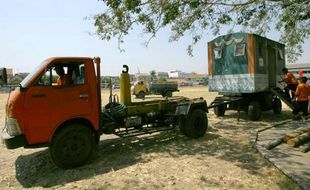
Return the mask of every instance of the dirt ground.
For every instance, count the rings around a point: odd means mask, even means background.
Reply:
[[[271,112],[263,113],[261,120],[257,122],[250,122],[244,113],[241,113],[241,118],[237,122],[237,113],[233,111],[226,112],[224,117],[217,118],[211,109],[208,115],[209,125],[207,133],[204,137],[197,139],[190,139],[181,134],[179,130],[164,132],[148,135],[123,139],[111,135],[109,136],[103,135],[96,154],[89,164],[72,170],[63,170],[56,167],[50,160],[48,148],[32,149],[21,148],[13,150],[7,150],[3,144],[0,145],[0,189],[20,189],[24,188],[35,189],[49,188],[54,189],[256,189],[301,189],[297,185],[255,151],[250,141],[250,137],[254,130],[264,127],[270,123],[280,121],[291,117],[291,113],[284,105],[284,111],[279,115],[275,115]],[[208,92],[207,87],[185,87],[175,94],[190,97],[204,97],[209,104],[217,94]],[[5,105],[8,94],[2,93],[0,97],[0,126],[4,127]],[[108,102],[108,92],[103,90],[102,94],[104,103]]]

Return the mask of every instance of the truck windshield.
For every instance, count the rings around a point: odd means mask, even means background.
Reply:
[[[40,64],[29,74],[27,76],[20,84],[22,87],[26,87],[28,86],[30,81],[32,81],[33,77],[37,74],[37,72],[49,61],[47,60],[44,61],[40,63],[42,64]]]

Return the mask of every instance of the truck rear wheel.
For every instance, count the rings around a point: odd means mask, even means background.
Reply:
[[[248,106],[248,116],[252,121],[256,121],[259,120],[260,116],[261,116],[261,107],[259,103],[260,102],[254,101],[252,101]]]
[[[201,109],[196,109],[192,111],[191,112],[191,113],[183,118],[180,119],[179,128],[180,126],[180,131],[187,136],[193,138],[198,138],[203,136],[206,132],[208,125],[208,120],[205,112]]]
[[[56,133],[52,140],[51,144],[49,148],[51,157],[54,163],[59,167],[65,169],[74,168],[82,165],[87,162],[94,152],[96,146],[95,137],[90,129],[82,125],[77,124],[73,124],[68,126]]]

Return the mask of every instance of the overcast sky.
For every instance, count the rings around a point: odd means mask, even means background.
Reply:
[[[186,49],[191,40],[189,37],[185,37],[177,42],[169,43],[168,41],[170,33],[169,29],[162,30],[151,42],[147,48],[142,44],[149,38],[141,36],[141,30],[135,30],[126,38],[123,47],[126,51],[122,53],[117,49],[117,44],[115,40],[108,42],[99,40],[97,36],[89,35],[95,31],[92,21],[83,18],[102,12],[104,9],[104,3],[93,0],[2,0],[0,4],[0,67],[14,68],[14,72],[29,72],[33,70],[35,66],[48,57],[57,56],[90,56],[88,57],[100,56],[102,60],[102,74],[107,75],[117,75],[121,72],[123,64],[128,64],[130,68],[130,73],[136,73],[138,69],[142,72],[149,72],[150,70],[165,71],[176,69],[188,72],[207,73],[207,42],[216,37],[214,36],[206,36],[194,49],[194,57],[188,57]],[[305,54],[296,62],[301,63],[310,63],[310,56],[309,52],[310,44],[310,40],[306,40],[304,47]],[[274,34],[270,34],[269,38],[276,40]]]

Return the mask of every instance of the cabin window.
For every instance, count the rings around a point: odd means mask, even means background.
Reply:
[[[234,56],[243,56],[245,53],[245,44],[241,43],[237,43],[235,46]]]
[[[214,47],[214,58],[217,59],[221,59],[222,57],[222,49],[220,47],[216,47],[215,49]]]
[[[284,59],[284,55],[282,50],[279,49],[278,51],[279,55],[279,59],[283,60]]]

